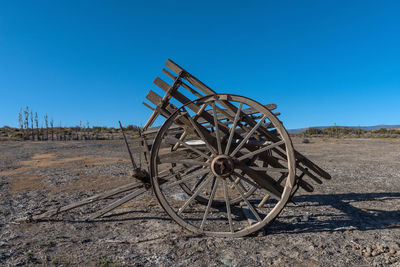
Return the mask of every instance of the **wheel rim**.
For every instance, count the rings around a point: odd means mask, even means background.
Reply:
[[[243,236],[257,231],[271,222],[277,217],[289,199],[295,179],[295,164],[293,148],[290,138],[280,121],[267,109],[257,102],[248,98],[235,95],[219,94],[198,99],[183,106],[170,116],[160,129],[156,137],[151,151],[150,166],[153,190],[160,203],[169,216],[179,224],[192,232],[215,236]],[[185,122],[189,127],[184,128],[188,138],[174,139],[176,150],[167,154],[161,146],[169,137],[173,125]],[[190,110],[194,105],[203,109],[201,116],[197,116]],[[195,146],[190,138],[196,138],[204,143],[200,146]],[[165,163],[174,166],[165,174]],[[178,199],[177,194],[187,192],[186,198]],[[191,191],[182,190],[182,183]],[[214,203],[225,203],[224,208]],[[268,196],[273,197],[267,202]],[[253,113],[247,113],[251,108]]]

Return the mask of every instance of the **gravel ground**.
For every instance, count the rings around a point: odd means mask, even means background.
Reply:
[[[333,178],[322,185],[314,185],[316,192],[310,193],[299,191],[294,199],[297,205],[289,204],[278,218],[266,231],[250,237],[240,238],[216,238],[197,236],[186,231],[168,218],[151,195],[144,196],[141,200],[126,204],[115,214],[96,222],[84,222],[85,214],[99,207],[102,203],[72,212],[51,221],[16,224],[15,220],[31,212],[35,214],[57,205],[70,203],[131,181],[129,176],[130,164],[122,141],[52,142],[45,143],[31,142],[7,142],[0,144],[0,265],[18,266],[22,265],[105,266],[186,266],[190,265],[207,266],[372,266],[400,266],[400,140],[356,139],[313,139],[307,144],[301,143],[301,139],[294,139],[294,147],[329,172]]]

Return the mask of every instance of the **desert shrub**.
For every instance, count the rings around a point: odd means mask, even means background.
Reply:
[[[140,127],[135,125],[127,125],[129,126],[125,127],[126,130],[131,131],[136,131],[134,130],[138,131]]]
[[[323,133],[324,132],[320,129],[312,127],[309,128],[303,132],[306,135],[318,135]]]

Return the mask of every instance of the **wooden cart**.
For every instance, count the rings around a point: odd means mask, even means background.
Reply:
[[[170,85],[159,77],[153,82],[166,93],[162,96],[150,90],[146,98],[151,104],[143,103],[153,111],[140,136],[143,154],[140,166],[135,162],[125,138],[133,167],[134,182],[112,190],[66,206],[55,208],[42,214],[23,219],[38,220],[51,217],[72,209],[98,201],[124,194],[123,196],[89,216],[87,220],[93,220],[106,214],[123,204],[152,189],[158,201],[168,215],[181,226],[193,232],[213,236],[244,236],[262,229],[277,217],[299,188],[312,192],[314,188],[306,178],[318,184],[322,183],[322,178],[331,179],[330,175],[294,149],[289,135],[274,111],[278,107],[274,104],[264,105],[246,97],[229,94],[218,94],[171,60],[167,60],[166,68],[161,71],[173,81]],[[152,127],[158,117],[166,119],[161,127]]]

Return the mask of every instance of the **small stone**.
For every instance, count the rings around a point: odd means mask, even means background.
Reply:
[[[308,215],[303,215],[301,219],[301,221],[306,222],[308,222],[310,220],[310,216]]]
[[[180,193],[179,193],[172,195],[172,199],[173,198],[176,200],[183,201],[188,199],[189,197],[186,193],[182,192]]]
[[[232,260],[233,259],[228,258],[225,258],[221,259],[221,262],[224,264],[229,266],[230,264],[231,266]]]

